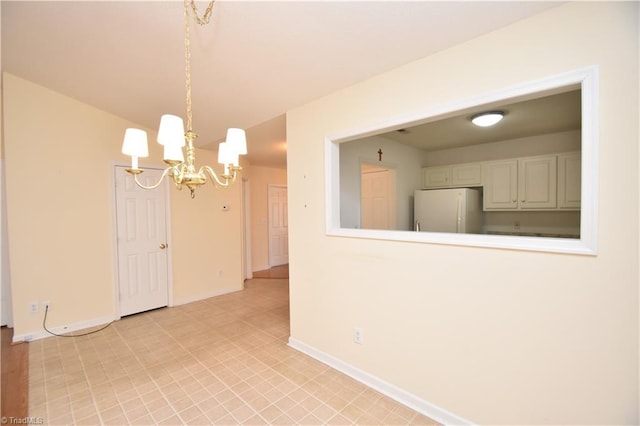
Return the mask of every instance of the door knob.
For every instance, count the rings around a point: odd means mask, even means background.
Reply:
[[[159,248],[164,250],[167,246],[165,243],[161,243],[159,247]]]

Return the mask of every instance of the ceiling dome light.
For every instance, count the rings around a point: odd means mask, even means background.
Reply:
[[[504,116],[504,111],[489,111],[491,112],[486,112],[475,115],[471,117],[471,121],[476,125],[482,127],[487,127],[492,126],[496,124],[501,121]]]

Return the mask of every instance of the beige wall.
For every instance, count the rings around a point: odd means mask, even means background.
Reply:
[[[287,113],[290,232],[291,334],[292,338],[379,378],[460,417],[483,424],[637,424],[640,420],[638,412],[638,254],[638,3],[586,3],[570,3],[356,85]],[[600,66],[599,203],[599,240],[597,257],[325,236],[325,175],[324,144],[326,135],[374,125],[386,118],[448,104],[541,78],[593,65]],[[352,343],[353,326],[363,328],[364,345]]]
[[[48,324],[52,327],[85,323],[116,315],[115,298],[115,267],[112,171],[113,163],[127,161],[120,151],[124,129],[135,124],[6,73],[4,77],[4,131],[9,249],[13,296],[14,336],[42,333],[42,313],[30,314],[27,309],[29,302],[51,300],[52,309]],[[241,213],[240,184],[229,190],[221,192],[202,187],[194,201],[187,191],[170,190],[170,206],[172,239],[173,295],[176,304],[242,288],[241,267]],[[213,153],[198,151],[198,163],[216,163]],[[149,130],[151,158],[160,158],[153,131]],[[233,207],[227,212],[222,212],[221,207],[225,203]]]
[[[239,178],[232,187],[223,190],[215,189],[208,183],[206,187],[199,188],[195,199],[191,199],[189,190],[177,191],[171,187],[171,213],[172,219],[174,302],[180,304],[233,291],[243,289],[242,268],[243,243],[242,236],[242,211],[241,182]],[[197,155],[197,165],[209,164],[216,170],[221,170],[217,162],[217,153],[203,150],[198,150]],[[223,210],[223,205],[229,206],[227,211]]]
[[[287,173],[286,169],[257,166],[251,166],[249,174],[250,183],[251,235],[252,271],[264,270],[269,268],[268,214],[268,185],[272,184],[277,185],[287,185]]]

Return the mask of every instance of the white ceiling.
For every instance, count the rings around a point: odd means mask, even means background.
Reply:
[[[536,93],[525,99],[503,101],[471,108],[454,116],[443,118],[380,134],[381,136],[428,151],[433,151],[526,137],[581,129],[582,108],[581,103],[581,89],[574,85],[553,90],[552,93]],[[505,117],[493,127],[478,127],[471,123],[473,115],[488,111],[502,111]]]
[[[322,1],[229,1],[216,1],[212,23],[202,28],[192,23],[191,53],[193,100],[193,130],[200,135],[199,146],[213,146],[224,138],[227,127],[247,128],[250,160],[253,164],[280,167],[286,165],[285,111],[347,86],[556,6],[557,2],[540,2]],[[161,114],[171,113],[185,117],[183,6],[182,1],[47,1],[43,2],[2,0],[2,69],[150,128],[156,128]],[[201,12],[207,7],[207,2],[196,2]]]

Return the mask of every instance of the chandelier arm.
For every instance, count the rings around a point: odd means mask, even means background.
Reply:
[[[164,179],[167,175],[170,172],[175,168],[173,167],[169,167],[164,170],[163,173],[157,183],[153,184],[154,185],[147,186],[138,181],[138,174],[134,174],[134,180],[136,184],[140,187],[144,189],[149,190],[155,189],[160,186]]]
[[[215,172],[210,166],[203,166],[200,169],[200,173],[202,173],[204,169],[211,177],[215,187],[220,187],[225,188],[229,187],[233,183],[234,183],[236,179],[237,174],[234,170],[233,174],[227,177],[223,177],[224,181],[223,183],[220,179]]]

